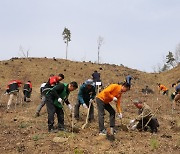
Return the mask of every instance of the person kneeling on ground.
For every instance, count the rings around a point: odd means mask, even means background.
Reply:
[[[104,117],[105,111],[103,110],[107,110],[109,112],[110,116],[110,124],[111,132],[114,132],[115,122],[115,111],[111,105],[110,104],[111,101],[114,101],[116,104],[116,106],[118,114],[118,118],[122,119],[122,113],[120,105],[120,101],[122,93],[123,93],[129,90],[131,85],[125,82],[121,85],[116,84],[112,84],[110,85],[97,95],[96,99],[98,110],[99,127],[99,131],[100,131],[99,135],[106,135],[107,133],[107,132],[104,126]]]
[[[157,118],[153,116],[151,109],[146,103],[141,103],[143,102],[137,99],[133,101],[134,105],[139,109],[138,111],[139,115],[134,119],[130,121],[130,125],[132,126],[131,129],[133,129],[133,130],[137,128],[140,131],[145,130],[143,131],[147,131],[149,126],[151,133],[157,133],[159,125]]]
[[[95,89],[95,84],[94,84],[92,79],[89,79],[84,82],[86,83],[83,83],[80,87],[78,94],[78,98],[77,102],[75,106],[74,112],[74,116],[76,120],[79,120],[79,108],[81,104],[84,108],[88,108],[91,102],[91,104],[89,114],[88,120],[90,121],[90,122],[94,120],[94,112],[93,99],[94,99],[96,94]]]
[[[64,125],[64,114],[63,107],[64,101],[70,110],[72,109],[72,107],[69,101],[68,102],[68,97],[70,93],[71,92],[78,88],[78,84],[77,83],[73,81],[68,84],[64,83],[60,83],[58,84],[48,91],[45,97],[45,102],[47,107],[48,117],[48,131],[51,132],[55,132],[54,123],[54,116],[55,112],[57,114],[58,124],[58,130],[62,130],[63,131],[65,130]]]

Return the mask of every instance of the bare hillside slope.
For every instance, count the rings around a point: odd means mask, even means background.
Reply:
[[[34,58],[25,59],[15,58],[10,60],[0,62],[0,113],[0,149],[1,153],[28,153],[38,154],[41,153],[55,154],[62,153],[68,154],[95,153],[119,153],[123,154],[140,153],[169,153],[178,154],[180,150],[180,105],[177,106],[177,110],[172,113],[171,106],[171,102],[168,96],[159,95],[157,92],[157,82],[164,83],[172,92],[171,84],[179,79],[180,71],[180,66],[166,72],[158,74],[152,73],[147,73],[121,66],[105,64],[100,64],[100,65],[89,62],[77,62],[60,59]],[[80,107],[80,114],[81,118],[80,122],[75,122],[69,110],[65,107],[66,114],[65,117],[65,124],[68,128],[69,132],[48,133],[47,128],[47,118],[46,107],[44,107],[41,113],[41,116],[36,118],[34,116],[37,105],[40,103],[39,88],[42,82],[47,81],[50,74],[56,74],[63,73],[65,76],[64,82],[77,81],[79,85],[89,78],[95,69],[96,70],[101,73],[101,78],[105,87],[111,83],[116,83],[124,81],[125,76],[129,74],[133,76],[132,85],[132,89],[122,96],[122,100],[121,103],[123,111],[123,123],[128,124],[130,119],[133,119],[137,114],[137,110],[130,100],[132,99],[139,98],[144,101],[155,111],[157,107],[161,106],[160,110],[156,115],[160,124],[159,132],[155,135],[148,132],[144,132],[132,131],[126,132],[117,127],[117,132],[115,136],[116,140],[112,142],[98,135],[97,108],[95,102],[95,121],[89,124],[87,129],[82,130],[81,127],[84,124],[87,112],[84,108]],[[6,113],[6,107],[8,96],[3,94],[6,88],[7,82],[12,79],[18,79],[24,82],[31,80],[33,85],[32,102],[28,103],[20,103],[16,106],[12,105],[12,112]],[[148,85],[155,93],[146,95],[141,92],[141,89]],[[69,99],[72,105],[75,105],[78,90],[71,94]],[[78,128],[79,132],[70,132],[72,124],[72,120],[74,123],[74,127]],[[109,127],[109,116],[106,112],[105,119],[105,123],[106,127]],[[116,124],[117,126],[121,124],[120,120],[116,118]],[[55,137],[61,140],[55,141]],[[22,94],[22,89],[20,93]]]

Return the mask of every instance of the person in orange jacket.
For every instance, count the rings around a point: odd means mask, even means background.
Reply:
[[[122,119],[122,111],[120,105],[120,101],[122,93],[126,92],[126,91],[130,90],[130,84],[125,82],[121,85],[117,84],[112,84],[110,85],[97,95],[96,99],[98,110],[99,128],[99,135],[106,135],[106,130],[104,126],[104,110],[107,110],[109,112],[110,116],[110,126],[111,130],[114,130],[111,132],[114,132],[115,122],[115,111],[111,105],[110,104],[111,101],[113,101],[117,104],[116,105],[118,116],[118,118]]]
[[[163,91],[163,95],[166,95],[164,94],[168,95],[168,90],[169,92],[168,88],[163,85],[159,83],[158,82],[158,87],[159,93],[159,95],[161,91]]]

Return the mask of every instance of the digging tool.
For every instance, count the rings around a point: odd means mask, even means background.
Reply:
[[[79,128],[75,127],[74,127],[73,114],[72,115],[72,122],[71,122],[67,113],[64,108],[64,107],[63,105],[62,110],[63,110],[65,115],[67,118],[68,123],[71,125],[71,129],[72,133],[74,132],[78,133],[79,132]]]
[[[90,110],[92,102],[90,100],[88,111],[85,124],[82,126],[82,129],[84,129],[88,123],[89,113],[90,115]]]
[[[110,141],[114,141],[115,139],[114,133],[114,129],[112,128],[111,128],[107,130],[106,138]]]
[[[72,130],[72,135],[74,131],[77,132],[79,132],[79,129],[76,128],[75,130],[74,123],[74,109],[73,111],[74,107],[73,106],[71,115],[72,117],[71,116],[72,120],[71,124]]]
[[[154,117],[161,107],[161,104],[156,110],[153,115],[152,117],[151,115],[151,117],[143,128],[142,130],[144,130],[144,128],[146,128],[149,123],[153,117]]]

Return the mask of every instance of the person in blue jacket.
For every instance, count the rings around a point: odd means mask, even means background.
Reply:
[[[131,75],[127,75],[125,78],[125,82],[129,84],[131,86],[132,75],[131,77]]]
[[[176,84],[172,84],[172,87],[175,87],[175,91],[176,92],[172,93],[171,97],[173,101],[173,109],[177,108],[176,107],[176,104],[179,100],[180,102],[180,84],[178,81]]]
[[[88,119],[90,122],[94,120],[94,107],[92,101],[93,103],[93,99],[94,99],[96,94],[95,89],[95,85],[92,79],[89,79],[85,81],[80,87],[78,94],[77,103],[76,101],[74,112],[74,116],[76,120],[79,120],[79,109],[81,104],[84,108],[88,108],[90,103],[91,103],[89,116]]]

